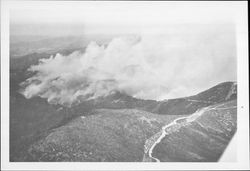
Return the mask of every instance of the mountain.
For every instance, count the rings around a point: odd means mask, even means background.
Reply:
[[[26,132],[21,130],[22,139],[27,141],[16,140],[20,148],[22,144],[26,145],[19,158],[13,156],[12,160],[23,161],[156,161],[153,156],[160,161],[217,161],[227,145],[236,130],[236,110],[237,84],[233,82],[226,82],[218,85],[196,95],[188,97],[162,101],[146,100],[137,99],[119,92],[115,92],[108,96],[78,104],[69,108],[64,107],[57,105],[48,105],[45,100],[37,98],[28,100],[23,104],[13,103],[13,108],[16,107],[14,113],[19,113],[19,119],[25,114],[25,119],[27,127],[22,129],[30,129]],[[172,123],[170,136],[165,137],[154,147],[152,147],[151,156],[145,150],[144,145],[151,148],[153,142],[158,141],[164,127]],[[201,115],[194,120],[188,121],[187,117],[191,117],[199,111],[203,111]],[[16,124],[20,126],[23,124],[20,119]],[[227,109],[215,109],[217,105]],[[17,154],[19,149],[12,153]],[[146,144],[151,141],[151,146]],[[13,146],[18,145],[13,142]]]
[[[127,95],[119,92],[115,92],[109,96],[100,98],[92,101],[94,108],[109,108],[114,109],[129,108],[134,108],[142,110],[149,112],[165,115],[178,115],[189,114],[194,113],[197,109],[222,102],[229,101],[237,98],[237,84],[234,82],[224,82],[213,87],[196,95],[182,98],[170,99],[162,101],[148,100],[137,99]]]
[[[157,103],[154,107],[150,106],[151,107],[144,109],[147,110],[151,110],[151,112],[155,113],[172,115],[175,114],[189,114],[193,113],[198,109],[202,107],[205,107],[214,104],[226,101],[229,101],[237,98],[237,84],[234,82],[224,82],[213,87],[196,95],[182,98],[172,99]]]
[[[79,49],[87,45],[89,41],[85,39],[87,38],[73,36],[57,37],[46,37],[48,36],[41,37],[25,36],[15,37],[11,36],[10,39],[10,57],[13,58],[22,58],[22,56],[25,56],[35,54],[39,54],[48,53],[52,54],[54,53],[58,53],[61,51],[73,49]]]
[[[163,124],[167,123],[178,116],[162,116],[134,109],[97,109],[99,110],[94,110],[92,115],[87,117],[81,116],[76,118],[67,124],[58,128],[53,129],[48,133],[42,139],[35,143],[29,148],[28,153],[27,161],[77,161],[96,162],[101,161],[112,162],[116,161],[121,162],[130,162],[141,161],[144,149],[144,143],[150,136],[158,131]]]
[[[168,124],[164,127],[166,128],[159,133],[162,135],[164,131],[166,135],[162,138],[160,142],[153,147],[151,151],[149,150],[148,158],[147,159],[151,161],[172,162],[216,162],[220,157],[223,153],[228,144],[235,133],[237,128],[237,104],[236,100],[231,100],[233,101],[223,102],[218,104],[203,108],[195,113],[186,117],[175,120],[172,125]]]
[[[95,39],[89,38],[80,39],[72,37],[58,38],[48,38],[42,37],[38,39],[34,37],[22,37],[16,38],[10,37],[10,125],[10,161],[97,161],[101,160],[106,161],[141,161],[147,158],[147,154],[143,152],[145,143],[153,136],[160,135],[162,128],[168,124],[181,121],[180,117],[184,118],[190,116],[203,108],[219,104],[230,102],[237,99],[237,84],[232,82],[226,82],[218,85],[196,95],[192,96],[161,101],[137,99],[121,92],[114,92],[107,96],[93,100],[83,101],[70,107],[66,107],[58,104],[49,104],[45,99],[38,97],[27,99],[19,93],[20,83],[31,77],[34,73],[27,72],[27,68],[38,63],[40,58],[47,58],[58,53],[66,56],[76,50],[84,50],[89,41]],[[161,144],[160,142],[152,151],[152,155],[162,161],[168,161],[156,150]],[[110,38],[104,36],[99,44],[103,44],[110,41]],[[58,154],[53,152],[53,147],[58,148],[65,148]],[[95,156],[89,156],[86,152],[89,146],[89,153],[94,153],[93,150],[98,149]],[[75,151],[80,151],[76,153],[81,157],[74,157]],[[96,39],[100,40],[100,35],[95,35]],[[68,146],[72,151],[64,151]],[[105,151],[106,147],[114,150]],[[217,121],[211,119],[212,123]],[[165,140],[160,141],[164,144]],[[155,160],[149,157],[151,161]],[[85,155],[80,154],[82,151]]]

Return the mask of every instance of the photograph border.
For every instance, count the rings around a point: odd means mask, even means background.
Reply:
[[[200,3],[204,5],[207,3],[231,5],[235,8],[236,33],[237,49],[237,92],[237,132],[235,135],[237,142],[237,162],[200,163],[190,162],[158,163],[114,162],[106,163],[82,162],[9,162],[9,12],[14,5],[32,6],[39,5],[39,3],[45,3],[49,5],[51,3],[66,6],[70,3],[105,3],[105,1],[28,1],[2,1],[1,4],[1,164],[2,170],[185,170],[227,170],[249,169],[249,94],[248,53],[248,17],[247,2],[243,1],[232,1],[228,2],[224,1],[210,1],[212,2],[204,1],[160,1],[156,3],[174,3],[178,4],[193,3]],[[126,1],[126,3],[155,3],[152,1],[135,1],[137,2]],[[120,3],[123,1],[117,2],[112,3]]]

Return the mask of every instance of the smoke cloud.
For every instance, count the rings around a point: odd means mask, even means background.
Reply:
[[[67,56],[59,54],[52,56],[48,59],[41,59],[38,65],[33,65],[28,70],[36,74],[21,84],[23,88],[21,92],[27,99],[36,96],[47,99],[49,103],[53,103],[65,105],[71,105],[78,102],[106,96],[115,91],[119,91],[137,98],[159,100],[186,96],[192,95],[221,82],[236,79],[236,60],[234,35],[229,31],[214,29],[207,29],[202,31],[189,29],[181,31],[177,32],[173,31],[168,34],[147,34],[123,36],[114,38],[110,41],[108,45],[99,45],[95,42],[90,42],[84,53],[77,51]]]

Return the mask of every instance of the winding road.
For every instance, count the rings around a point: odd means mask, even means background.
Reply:
[[[147,161],[150,159],[151,161],[153,160],[157,162],[160,162],[160,160],[152,156],[153,151],[156,145],[161,142],[161,141],[165,136],[169,134],[173,131],[178,129],[183,126],[189,124],[194,121],[205,112],[212,110],[216,110],[220,109],[221,110],[225,109],[236,108],[237,106],[230,107],[226,108],[217,108],[225,104],[222,104],[215,107],[211,107],[211,106],[200,109],[199,109],[194,113],[190,115],[185,117],[181,117],[176,119],[170,123],[162,127],[161,131],[160,131],[148,139],[146,141],[144,147],[144,152],[145,152],[144,156],[143,161]],[[148,156],[149,158],[147,158]]]

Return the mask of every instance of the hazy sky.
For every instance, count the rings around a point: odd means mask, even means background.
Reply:
[[[55,58],[47,60],[42,64],[32,67],[31,71],[36,71],[37,75],[28,80],[23,94],[28,98],[35,96],[47,98],[49,102],[59,98],[59,103],[72,103],[80,96],[88,96],[92,93],[96,97],[108,94],[111,90],[118,90],[139,98],[159,100],[193,95],[224,81],[236,81],[236,59],[235,18],[238,8],[230,2],[165,2],[161,1],[155,2],[134,2],[130,1],[112,2],[93,1],[89,2],[62,2],[58,3],[52,2],[43,3],[31,2],[25,4],[21,3],[13,5],[10,15],[10,31],[12,35],[37,35],[60,36],[72,35],[109,34],[124,35],[115,38],[105,47],[92,42],[88,45],[85,54],[76,52],[66,57],[59,55]],[[137,36],[123,36],[131,33]],[[52,82],[52,78],[59,78]],[[37,84],[37,79],[41,82],[41,84]]]
[[[214,2],[210,3],[196,2],[195,3],[189,2],[134,2],[130,1],[114,2],[94,2],[63,2],[59,3],[53,2],[30,2],[14,3],[10,12],[11,34],[61,34],[65,33],[70,34],[97,33],[123,33],[154,32],[158,29],[163,29],[172,24],[199,23],[199,24],[218,23],[232,23],[237,9],[235,5],[229,5],[232,3]]]

